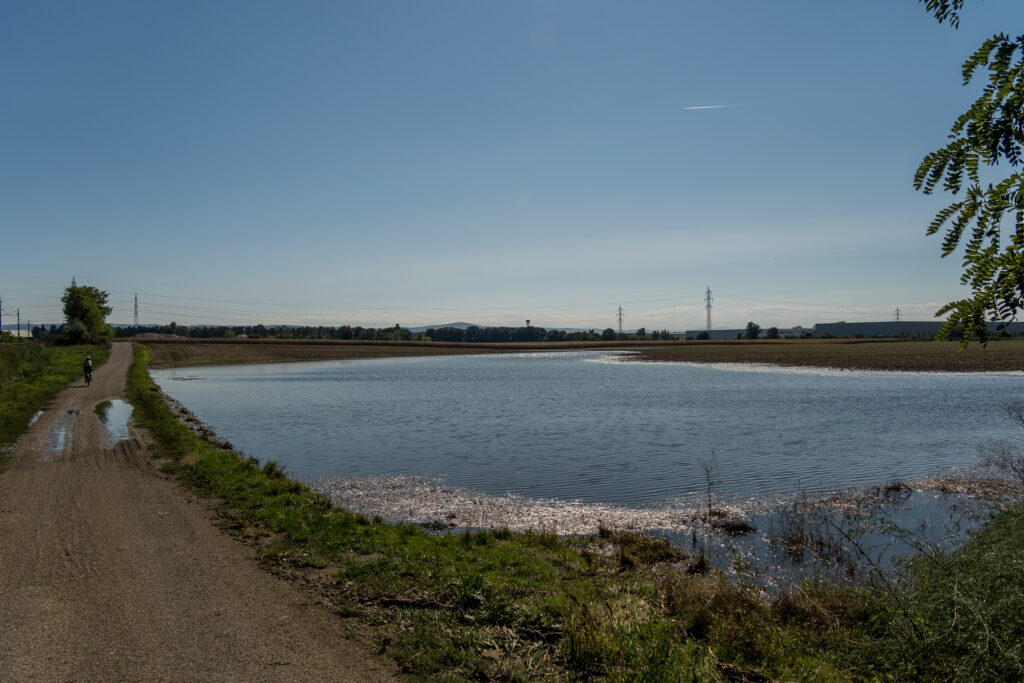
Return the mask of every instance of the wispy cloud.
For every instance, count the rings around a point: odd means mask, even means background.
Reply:
[[[745,106],[740,104],[720,104],[718,105],[690,106],[682,108],[685,110],[700,110],[715,109],[736,107]]]

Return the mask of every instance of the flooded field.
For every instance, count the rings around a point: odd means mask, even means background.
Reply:
[[[413,521],[439,529],[491,527],[530,528],[562,534],[591,534],[600,528],[651,531],[711,554],[721,566],[757,564],[750,558],[798,553],[795,509],[806,519],[828,509],[841,516],[837,523],[822,522],[832,535],[869,515],[848,503],[891,485],[898,493],[880,501],[898,524],[937,530],[927,542],[939,542],[938,530],[969,518],[947,512],[986,510],[969,486],[933,485],[977,459],[977,449],[985,440],[1016,436],[1002,409],[1024,387],[1022,374],[924,374],[739,366],[717,367],[621,362],[629,357],[604,351],[160,370],[152,373],[162,389],[246,455],[275,462],[342,505],[387,519]],[[894,555],[888,536],[881,536],[870,552]],[[829,547],[828,538],[815,538],[807,527],[808,549]]]

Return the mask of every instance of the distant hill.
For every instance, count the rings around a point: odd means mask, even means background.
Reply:
[[[408,328],[413,334],[422,333],[429,329],[451,328],[464,329],[475,326],[478,327],[488,327],[485,325],[480,325],[463,322],[453,322],[453,323],[430,325]]]
[[[19,327],[15,321],[10,323],[4,323],[0,328],[5,331],[12,331]],[[28,321],[23,320],[20,326],[23,332],[28,329]],[[38,323],[32,323],[31,327],[42,327],[49,328],[51,323],[41,325]]]
[[[407,328],[414,334],[423,333],[428,329],[452,328],[463,329],[474,326],[482,328],[491,327],[521,327],[518,325],[487,325],[475,324],[464,322],[456,322],[452,323],[429,325]],[[560,330],[566,332],[588,332],[591,328],[551,327],[537,326],[549,330]],[[599,333],[602,329],[596,329]]]

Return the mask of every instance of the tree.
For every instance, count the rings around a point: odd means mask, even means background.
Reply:
[[[778,328],[773,326],[768,329],[766,333],[766,339],[780,339],[780,333]]]
[[[950,314],[937,336],[947,336],[960,326],[985,340],[987,319],[1009,323],[1024,306],[1024,174],[1018,171],[995,183],[982,178],[1000,164],[1015,170],[1021,163],[1024,140],[1024,35],[1012,39],[1002,32],[985,41],[962,65],[963,85],[969,84],[980,69],[988,70],[988,83],[970,108],[955,121],[947,145],[925,157],[914,176],[914,188],[930,195],[937,186],[959,198],[938,212],[926,231],[929,236],[945,228],[941,251],[944,258],[963,246],[962,283],[971,287],[971,297],[947,303],[935,315]],[[964,0],[921,0],[940,23],[947,22],[956,29]]]
[[[747,323],[746,328],[745,339],[756,339],[760,336],[761,327],[752,321]]]
[[[67,288],[61,299],[66,322],[62,341],[69,344],[90,343],[104,343],[113,336],[113,330],[105,322],[106,317],[113,311],[108,305],[108,293],[91,286],[80,286],[73,284]]]
[[[603,340],[610,341],[616,339],[616,331],[612,328],[606,328],[601,335]]]

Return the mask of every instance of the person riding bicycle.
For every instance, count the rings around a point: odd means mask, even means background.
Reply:
[[[83,372],[87,381],[91,380],[91,376],[93,368],[93,366],[90,355],[87,355],[83,364]]]

